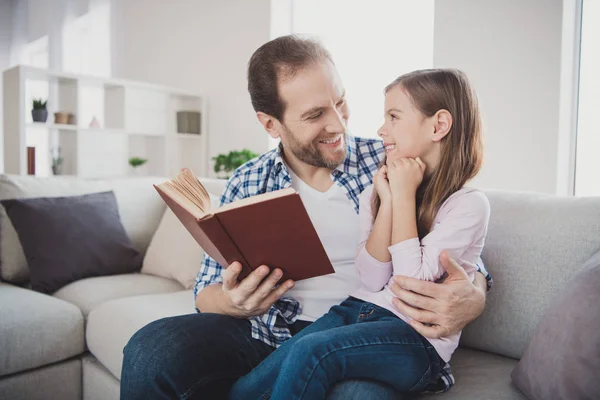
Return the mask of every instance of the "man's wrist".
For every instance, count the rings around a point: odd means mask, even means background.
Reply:
[[[487,281],[483,273],[479,271],[475,272],[474,286],[477,290],[481,292],[484,299],[487,297]]]

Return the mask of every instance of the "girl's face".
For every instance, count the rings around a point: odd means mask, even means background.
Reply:
[[[432,139],[432,135],[435,131],[434,118],[427,118],[415,107],[412,101],[400,85],[396,85],[387,92],[385,96],[385,107],[384,114],[385,121],[378,131],[378,134],[384,142],[386,155],[389,158],[415,158],[419,157],[429,166],[428,162],[436,161],[431,159],[434,153],[435,142]]]

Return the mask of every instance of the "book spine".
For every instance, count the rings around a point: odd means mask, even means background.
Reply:
[[[225,259],[227,264],[222,267],[227,267],[232,263],[236,261],[242,263],[242,271],[239,276],[239,279],[243,279],[252,272],[252,268],[243,256],[236,244],[233,241],[216,214],[215,214],[210,217],[198,221],[199,226],[205,231],[207,236],[211,238],[215,246]]]

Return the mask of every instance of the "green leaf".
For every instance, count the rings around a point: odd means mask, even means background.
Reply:
[[[244,149],[240,151],[231,151],[226,154],[220,154],[211,159],[215,162],[213,169],[215,173],[224,172],[231,172],[238,168],[250,160],[257,157],[259,155],[247,149]]]
[[[144,159],[137,157],[132,157],[130,158],[129,159],[129,163],[132,167],[136,168],[140,166],[145,164],[148,160],[149,159]]]

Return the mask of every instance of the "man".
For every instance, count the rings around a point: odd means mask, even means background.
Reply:
[[[253,106],[262,125],[271,136],[281,140],[280,146],[239,168],[228,183],[220,204],[291,186],[300,194],[336,272],[329,275],[299,282],[279,282],[282,272],[263,265],[242,281],[236,280],[242,266],[235,262],[225,270],[210,257],[206,257],[195,288],[196,306],[200,313],[155,321],[136,333],[125,348],[121,386],[122,399],[182,398],[215,399],[226,398],[229,389],[237,378],[248,373],[279,345],[347,297],[360,282],[353,264],[358,235],[358,201],[360,193],[371,183],[383,153],[381,141],[355,138],[345,134],[349,114],[343,87],[329,53],[316,42],[292,36],[285,36],[266,43],[253,54],[248,67],[248,86]],[[474,285],[456,263],[444,261],[449,276],[441,283],[425,282],[399,276],[395,277],[395,306],[404,314],[415,319],[411,324],[421,335],[438,337],[457,332],[483,312],[487,272],[478,273]],[[334,399],[397,398],[391,389],[377,383],[352,381],[336,385],[329,397]],[[453,380],[448,367],[429,387],[429,391],[444,391],[452,385]],[[262,227],[256,226],[256,235]]]

